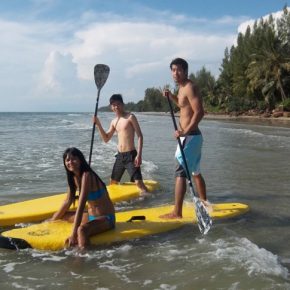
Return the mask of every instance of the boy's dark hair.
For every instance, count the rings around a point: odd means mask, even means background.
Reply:
[[[180,58],[175,58],[175,60],[174,58],[170,64],[170,69],[172,69],[172,66],[175,65],[180,65],[185,72],[188,73],[188,64],[184,59]]]
[[[110,106],[114,101],[118,101],[123,104],[123,99],[121,94],[113,94],[110,98],[109,103],[110,101]]]

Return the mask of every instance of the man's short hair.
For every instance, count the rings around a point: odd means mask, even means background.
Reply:
[[[113,94],[110,98],[109,103],[110,101],[110,106],[113,102],[118,101],[123,104],[124,104],[123,101],[122,95],[120,94]]]
[[[175,60],[174,58],[170,64],[170,68],[172,71],[172,66],[175,65],[180,65],[185,72],[188,73],[188,64],[184,59],[180,58],[175,58]]]

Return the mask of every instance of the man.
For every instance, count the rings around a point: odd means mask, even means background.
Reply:
[[[184,59],[176,58],[171,62],[170,67],[172,74],[172,76],[178,87],[178,92],[177,96],[173,95],[168,89],[163,92],[164,97],[168,95],[170,99],[174,101],[180,109],[179,129],[174,132],[176,138],[180,137],[184,150],[189,170],[193,177],[194,182],[201,200],[207,206],[206,187],[205,182],[200,172],[201,151],[203,140],[202,135],[198,127],[199,123],[204,115],[204,111],[202,101],[197,87],[188,77],[188,64]],[[186,172],[183,164],[183,160],[179,148],[177,148],[175,156],[177,159],[177,165],[175,174],[176,178],[175,183],[175,205],[173,211],[160,217],[168,219],[173,218],[182,218],[182,212],[183,202],[186,191]]]
[[[147,189],[143,181],[140,167],[142,163],[143,136],[139,124],[135,115],[124,110],[124,106],[123,99],[121,94],[113,94],[110,99],[110,104],[112,111],[116,114],[116,118],[113,119],[107,132],[104,131],[99,119],[95,117],[94,121],[104,142],[108,142],[112,137],[115,131],[117,132],[118,140],[118,151],[111,175],[111,184],[119,183],[126,168],[130,176],[132,182],[134,181],[140,190],[140,195],[145,197],[148,193]],[[138,140],[137,151],[134,142],[135,133],[136,133]]]

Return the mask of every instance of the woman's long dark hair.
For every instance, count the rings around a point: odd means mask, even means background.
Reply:
[[[72,148],[67,148],[63,154],[63,163],[66,171],[68,184],[69,188],[72,195],[73,201],[74,202],[76,198],[76,190],[77,188],[74,179],[74,173],[68,170],[65,164],[65,162],[66,158],[70,155],[76,157],[78,157],[80,161],[80,172],[81,176],[82,176],[84,172],[91,172],[101,184],[105,187],[107,186],[105,184],[99,176],[95,173],[87,162],[82,152],[78,149],[74,147],[70,147]],[[79,190],[81,190],[80,187]]]

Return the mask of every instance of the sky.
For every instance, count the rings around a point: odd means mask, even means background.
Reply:
[[[122,93],[125,102],[137,102],[143,99],[147,88],[161,88],[167,85],[174,86],[170,73],[169,64],[176,57],[182,57],[189,62],[189,72],[197,73],[203,66],[217,78],[225,49],[234,45],[238,34],[249,24],[269,14],[279,12],[288,2],[284,0],[174,0],[18,0],[0,0],[0,112],[94,112],[96,102],[97,90],[94,80],[94,66],[99,63],[107,64],[110,68],[110,73],[107,81],[101,91],[99,106],[106,106],[111,95],[115,93]]]

